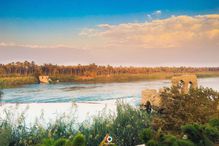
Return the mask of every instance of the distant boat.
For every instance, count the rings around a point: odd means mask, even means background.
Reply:
[[[50,83],[52,80],[48,77],[50,76],[39,76],[39,79],[40,83]]]

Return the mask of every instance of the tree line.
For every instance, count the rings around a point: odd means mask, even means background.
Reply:
[[[99,76],[104,75],[125,74],[140,74],[161,73],[186,73],[207,72],[217,72],[219,71],[219,67],[132,67],[134,66],[126,67],[122,66],[116,67],[114,67],[110,65],[105,66],[93,64],[85,65],[80,65],[80,64],[72,66],[68,66],[53,64],[48,64],[38,65],[33,61],[31,62],[26,61],[22,62],[14,62],[6,64],[0,64],[0,76],[18,76],[49,75],[62,75],[83,76]]]

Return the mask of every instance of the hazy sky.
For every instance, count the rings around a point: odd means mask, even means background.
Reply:
[[[40,64],[44,63],[63,64],[67,65],[72,64],[89,64],[89,63],[118,65],[153,66],[219,66],[219,0],[185,0],[181,1],[165,0],[64,0],[0,0],[0,63],[6,63],[14,61],[25,61],[23,60],[34,61]]]

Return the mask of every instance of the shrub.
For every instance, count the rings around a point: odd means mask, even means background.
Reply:
[[[203,123],[207,123],[210,118],[215,117],[218,115],[219,111],[217,108],[218,107],[219,93],[211,89],[207,88],[202,88],[193,89],[187,94],[182,93],[175,87],[172,88],[166,88],[161,94],[162,103],[161,108],[163,110],[163,114],[156,117],[160,119],[159,121],[161,121],[157,123],[157,127],[162,127],[162,129],[168,131],[176,133],[181,130],[180,129],[181,125],[184,125],[190,123],[197,123],[201,124]]]
[[[140,136],[141,136],[141,139],[145,142],[143,143],[148,143],[149,140],[152,139],[153,135],[153,132],[151,128],[147,128],[145,129],[144,129]]]
[[[45,139],[43,139],[43,141],[41,145],[42,146],[53,146],[55,141],[53,140],[55,139],[47,138]]]
[[[219,129],[219,119],[214,118],[216,119],[212,119],[209,121],[209,125],[213,126],[211,127],[217,127],[215,128]]]
[[[187,138],[191,140],[191,141],[199,146],[213,146],[213,142],[207,137],[204,131],[203,127],[197,124],[187,124],[189,125],[182,126],[182,129],[184,133],[189,137]]]
[[[203,126],[204,133],[211,141],[216,142],[219,138],[219,133],[218,129],[209,125],[204,125],[206,126]]]
[[[142,132],[145,128],[149,127],[150,121],[146,112],[142,111],[123,102],[119,101],[117,103],[117,110],[116,115],[111,115],[105,116],[107,115],[103,112],[102,114],[95,118],[91,124],[87,123],[85,123],[81,126],[79,130],[85,135],[87,141],[87,145],[90,146],[98,145],[104,138],[106,134],[108,134],[113,137],[113,142],[117,144],[119,146],[131,146],[136,145],[143,142],[140,137],[140,136]]]
[[[195,146],[195,144],[189,140],[179,139],[178,141],[177,139],[178,146]]]
[[[142,111],[122,102],[118,102],[117,105],[117,115],[113,121],[112,122],[112,128],[109,130],[112,134],[115,140],[115,143],[120,146],[131,146],[136,145],[143,142],[140,137],[140,136],[142,132],[145,128],[149,127],[150,121],[148,114],[144,111]]]
[[[145,144],[148,146],[158,146],[158,142],[156,142],[156,141],[152,139],[150,140]]]
[[[65,138],[60,138],[54,142],[54,146],[65,146],[65,145],[67,141]],[[80,146],[79,144],[78,146]]]
[[[77,135],[76,133],[76,137],[75,135],[72,142],[73,145],[71,146],[85,146],[86,145],[86,141],[84,135],[80,133],[78,133]]]
[[[11,141],[11,129],[7,127],[2,128],[4,127],[0,128],[0,142],[1,146],[9,146],[9,145]]]
[[[175,136],[171,135],[165,135],[161,141],[162,142],[160,142],[162,146],[178,146],[177,139]]]

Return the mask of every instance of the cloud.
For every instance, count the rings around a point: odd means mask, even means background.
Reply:
[[[158,11],[155,11],[151,14],[156,15],[161,15],[162,11],[160,10],[156,10]]]
[[[100,24],[95,27],[91,28],[86,28],[81,31],[78,36],[77,41],[73,39],[74,45],[68,45],[73,43],[68,42],[64,42],[61,44],[51,44],[47,45],[37,44],[23,44],[15,42],[0,42],[0,48],[24,48],[41,49],[45,48],[50,49],[54,48],[59,49],[82,49],[80,50],[89,49],[93,50],[98,49],[130,49],[128,50],[141,49],[145,50],[152,49],[160,49],[167,48],[165,49],[178,48],[215,48],[219,47],[219,14],[214,14],[210,15],[205,15],[189,16],[185,15],[177,16],[172,16],[168,18],[163,19],[159,19],[153,20],[149,22],[135,23],[123,23],[115,25],[107,24]],[[160,14],[162,13],[159,9],[153,13],[156,14]]]
[[[115,25],[105,24],[101,24],[94,28],[90,29],[88,28],[83,30],[80,35],[84,37],[91,37],[94,39],[96,38],[97,43],[105,48],[132,48],[136,49],[159,48],[176,48],[207,47],[219,47],[219,14],[214,14],[212,15],[206,15],[188,16],[184,15],[180,16],[172,16],[168,18],[164,19],[153,20],[149,22],[139,23],[126,23]],[[153,13],[160,14],[162,13],[159,10]],[[100,37],[103,41],[99,41]]]
[[[24,48],[39,49],[46,49],[44,48],[49,49],[59,49],[57,48],[64,49],[74,49],[74,47],[67,45],[60,44],[52,45],[44,45],[28,44],[22,44],[10,42],[0,42],[0,48]]]

